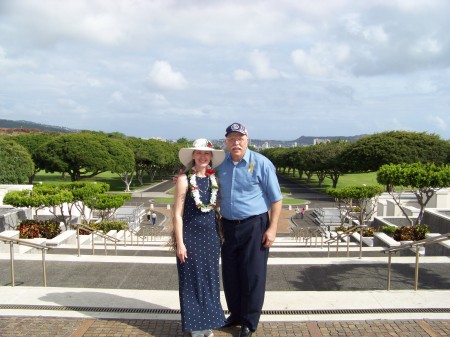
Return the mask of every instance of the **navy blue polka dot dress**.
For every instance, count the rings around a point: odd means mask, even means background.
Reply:
[[[216,228],[214,211],[202,212],[197,208],[188,188],[184,207],[183,222],[183,238],[188,257],[182,265],[177,256],[177,264],[179,279],[179,291],[182,327],[183,332],[219,328],[225,324],[225,316],[220,301],[219,257],[220,253],[220,238]],[[208,177],[196,177],[202,203],[209,204],[211,191],[209,187],[210,183]]]

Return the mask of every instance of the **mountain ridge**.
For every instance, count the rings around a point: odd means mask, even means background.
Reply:
[[[0,119],[0,129],[12,129],[23,130],[25,129],[52,132],[71,133],[79,132],[79,130],[63,127],[37,123],[29,121],[21,120],[14,120]]]

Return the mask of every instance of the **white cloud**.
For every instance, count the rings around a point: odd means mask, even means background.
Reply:
[[[271,67],[270,62],[268,58],[265,54],[258,50],[254,50],[251,54],[249,58],[250,62],[254,69],[254,72],[257,78],[262,79],[275,79],[280,77],[279,72]]]
[[[419,40],[412,46],[411,50],[413,54],[419,56],[434,55],[439,54],[442,50],[443,49],[441,43],[437,40],[433,38],[428,37]]]
[[[158,136],[175,139],[183,136],[194,138],[200,136],[194,126],[201,120],[209,125],[201,136],[210,138],[223,137],[224,126],[239,120],[251,129],[253,138],[293,138],[314,132],[318,136],[369,133],[395,128],[414,130],[436,130],[449,139],[448,116],[450,83],[450,41],[448,37],[450,4],[449,0],[313,0],[248,1],[198,0],[192,1],[170,0],[159,1],[129,0],[0,0],[0,111],[4,116],[83,129],[119,131],[128,135]],[[180,119],[194,121],[189,129],[185,123],[174,123]],[[131,117],[143,123],[129,123]]]
[[[253,79],[253,75],[249,71],[241,69],[236,69],[233,74],[233,78],[237,81],[244,81]]]
[[[448,123],[442,118],[440,116],[430,115],[428,118],[431,123],[435,125],[436,129],[443,131],[447,131],[449,130]],[[448,121],[448,117],[447,115],[447,119]]]
[[[321,60],[316,59],[313,55],[309,54],[303,50],[299,49],[292,52],[292,60],[297,70],[306,75],[319,76],[326,76],[329,72],[326,66],[319,61]]]
[[[159,93],[154,93],[153,95],[152,93],[150,100],[151,98],[151,103],[156,106],[165,106],[169,105],[169,103],[165,96]]]
[[[281,77],[280,72],[275,69],[271,67],[270,61],[266,54],[258,50],[253,50],[249,55],[248,59],[253,72],[243,69],[238,69],[234,71],[233,76],[234,80],[239,81],[244,81],[253,79],[268,80],[277,79]]]
[[[5,49],[0,46],[0,73],[4,72],[5,73],[19,69],[28,68],[32,68],[34,67],[34,63],[30,60],[25,59],[21,57],[13,58],[7,56],[7,51],[6,53]]]
[[[188,83],[184,77],[182,73],[173,70],[171,66],[168,62],[164,61],[156,61],[153,65],[150,74],[150,78],[156,85],[162,89],[177,90],[181,90],[186,88]]]
[[[335,45],[327,44],[316,44],[309,52],[302,49],[294,50],[291,54],[291,58],[294,65],[300,73],[311,76],[324,77],[329,76],[338,72],[344,72],[340,65],[345,63],[349,59],[350,51],[349,45],[343,44]]]
[[[113,92],[111,96],[112,100],[118,102],[122,102],[123,100],[123,94],[121,93],[122,92],[117,91]]]

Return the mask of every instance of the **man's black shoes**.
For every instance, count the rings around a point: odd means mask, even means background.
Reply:
[[[223,327],[227,327],[236,326],[241,324],[241,322],[234,318],[230,315],[226,320],[225,325],[224,323]]]
[[[244,325],[242,325],[239,335],[239,337],[251,337],[253,332],[250,330],[248,326]]]

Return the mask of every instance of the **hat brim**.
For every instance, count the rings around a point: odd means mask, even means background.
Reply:
[[[193,159],[192,155],[194,150],[203,151],[208,151],[212,152],[213,156],[212,157],[212,167],[214,168],[218,166],[224,161],[225,157],[225,152],[222,150],[213,149],[208,147],[196,147],[194,148],[184,148],[180,149],[179,154],[178,154],[180,162],[186,167],[191,163]]]

